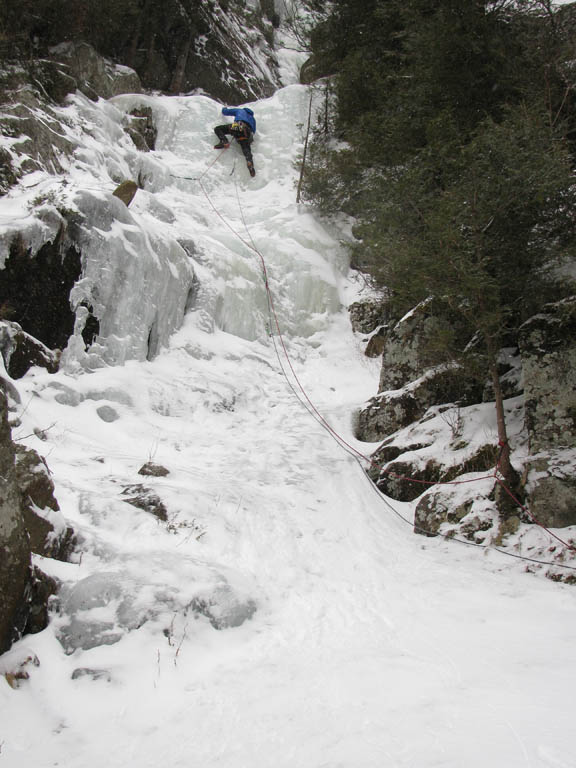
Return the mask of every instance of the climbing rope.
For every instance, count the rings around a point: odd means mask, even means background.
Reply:
[[[521,503],[498,475],[502,453],[504,446],[500,445],[500,449],[494,473],[464,480],[440,481],[429,481],[397,474],[382,465],[375,464],[372,459],[364,454],[352,445],[329,424],[311,400],[295,370],[283,336],[271,291],[265,259],[255,242],[246,222],[236,179],[234,179],[238,206],[242,222],[248,237],[248,241],[230,224],[215,205],[202,182],[203,178],[217,161],[216,157],[199,177],[190,180],[197,181],[212,210],[223,223],[245,247],[255,253],[260,260],[267,299],[270,325],[276,328],[281,350],[293,379],[292,382],[285,366],[273,333],[270,333],[277,358],[283,375],[296,398],[324,430],[328,432],[333,439],[362,466],[360,460],[366,461],[374,468],[394,479],[430,486],[439,485],[463,485],[490,479],[498,483],[515,503],[532,521],[560,543],[568,550],[576,552],[576,546],[562,539],[533,516],[526,506]],[[389,508],[418,532],[432,536],[438,535],[448,540],[485,549],[492,549],[508,556],[544,565],[557,567],[576,571],[575,567],[559,563],[544,561],[509,552],[495,547],[462,539],[446,534],[426,530],[405,519],[391,504],[371,479],[370,484]]]

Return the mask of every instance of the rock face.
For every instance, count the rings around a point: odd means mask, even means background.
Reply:
[[[383,393],[369,400],[366,407],[358,413],[355,434],[358,439],[369,442],[379,441],[423,417],[427,410],[433,405],[456,402],[462,405],[467,405],[482,401],[482,384],[460,376],[458,370],[444,367],[431,369],[402,389]],[[387,358],[383,356],[383,369],[387,364]],[[395,375],[393,370],[385,374],[389,377]]]
[[[228,0],[212,3],[195,0],[192,4],[194,13],[183,12],[183,3],[148,4],[149,18],[136,29],[136,37],[122,53],[122,59],[140,73],[144,87],[175,93],[184,93],[199,89],[224,102],[235,104],[272,95],[279,84],[277,66],[273,51],[274,29],[273,23],[257,5]]]
[[[459,402],[462,406],[481,401],[483,384],[460,374],[458,366],[433,366],[429,349],[436,336],[444,331],[447,325],[432,314],[430,302],[423,302],[394,325],[381,327],[378,333],[370,340],[376,352],[381,350],[382,364],[379,386],[380,394],[368,401],[366,407],[359,412],[355,437],[368,442],[378,441],[421,418],[431,406],[451,402]]]
[[[63,43],[51,50],[52,57],[65,67],[65,72],[72,80],[70,91],[79,90],[92,99],[107,98],[124,93],[140,93],[142,89],[139,77],[135,71],[127,67],[117,65],[97,53],[91,45],[82,41]]]
[[[524,375],[526,420],[529,436],[531,454],[550,448],[573,447],[576,443],[576,336],[576,296],[548,306],[545,312],[534,317],[522,326],[519,339]]]
[[[366,300],[352,303],[348,308],[351,324],[354,332],[368,334],[373,332],[380,326],[388,322],[388,313],[385,301],[375,300]]]
[[[427,349],[434,337],[443,331],[446,325],[431,313],[429,302],[423,302],[415,308],[387,331],[383,349],[383,363],[379,385],[379,391],[397,390],[420,377],[425,370],[431,367],[432,363]]]
[[[73,530],[65,523],[54,495],[54,486],[45,463],[35,451],[12,443],[8,419],[7,399],[4,391],[9,383],[0,380],[0,655],[24,633],[35,633],[44,629],[48,621],[48,601],[58,588],[56,582],[31,564],[31,553],[67,561],[74,544]]]
[[[31,568],[30,545],[20,506],[20,498],[15,467],[15,455],[7,419],[7,407],[5,394],[0,390],[0,626],[0,653],[5,652],[25,628],[28,613],[27,604],[30,593]]]
[[[532,318],[522,326],[519,339],[524,373],[526,425],[528,431],[531,457],[525,468],[530,511],[544,526],[559,527],[576,524],[576,461],[573,449],[576,442],[576,297],[572,297],[547,306],[544,312]]]
[[[54,485],[45,462],[36,452],[21,445],[16,445],[16,474],[21,502],[21,508],[32,552],[43,556],[66,561],[70,555],[74,542],[73,531],[65,522],[54,494]]]

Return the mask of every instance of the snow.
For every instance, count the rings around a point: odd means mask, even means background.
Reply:
[[[22,639],[2,661],[2,672],[37,656],[17,689],[0,682],[0,755],[2,768],[153,768],[435,768],[575,768],[573,724],[575,589],[524,573],[525,563],[447,541],[417,537],[395,511],[411,521],[412,504],[383,503],[357,462],[309,413],[299,385],[324,419],[353,448],[367,454],[376,446],[357,443],[352,434],[353,412],[378,389],[378,362],[364,358],[343,307],[362,294],[348,270],[340,232],[329,230],[294,200],[309,92],[294,84],[254,106],[259,128],[254,148],[257,177],[250,179],[238,146],[215,155],[211,128],[219,122],[220,105],[201,95],[182,97],[123,96],[95,105],[77,96],[66,109],[71,123],[90,127],[68,169],[65,203],[84,212],[86,277],[78,292],[104,311],[104,330],[91,351],[85,354],[78,327],[58,375],[35,369],[16,383],[22,402],[14,437],[46,456],[63,514],[79,536],[79,554],[74,564],[35,559],[64,584],[47,630]],[[120,130],[124,111],[144,102],[153,108],[160,128],[157,152],[138,154]],[[127,211],[111,196],[120,170],[125,176],[146,173],[146,183]],[[167,509],[167,522],[126,502],[127,490],[139,485],[155,493]],[[4,235],[11,214],[25,211],[24,185],[0,201]],[[264,259],[282,340],[269,313],[260,253]],[[146,337],[154,316],[160,328],[156,354],[147,359]],[[137,471],[150,460],[170,470],[165,477],[141,476]]]

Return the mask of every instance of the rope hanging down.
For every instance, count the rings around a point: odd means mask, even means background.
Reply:
[[[576,546],[562,539],[534,517],[525,505],[521,503],[498,475],[500,458],[502,451],[501,445],[494,473],[465,480],[441,481],[426,481],[403,475],[398,475],[381,465],[374,464],[372,460],[352,445],[329,424],[310,399],[295,370],[285,343],[270,288],[265,260],[263,255],[256,245],[246,222],[238,191],[237,183],[235,178],[236,194],[242,222],[249,238],[249,242],[228,222],[215,205],[202,183],[202,179],[216,162],[212,161],[201,176],[190,180],[197,181],[212,210],[237,239],[258,256],[261,265],[271,325],[275,326],[283,355],[296,386],[291,382],[272,333],[271,334],[275,351],[283,375],[293,393],[310,414],[331,436],[343,449],[357,460],[367,461],[373,468],[379,468],[384,473],[395,479],[431,486],[436,485],[463,485],[490,479],[499,484],[515,503],[532,521],[560,543],[568,550],[576,552]],[[503,554],[531,562],[573,570],[576,568],[559,563],[548,562],[529,558],[492,547]],[[440,536],[449,540],[488,549],[487,545],[463,540],[443,534],[439,534],[419,528],[420,532]],[[386,503],[399,517],[403,519],[386,498]],[[380,496],[384,500],[383,494],[374,486]]]

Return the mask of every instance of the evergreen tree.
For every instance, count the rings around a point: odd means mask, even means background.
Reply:
[[[438,361],[455,360],[490,372],[495,393],[500,442],[504,445],[501,466],[511,485],[515,480],[509,457],[497,362],[499,347],[513,339],[517,327],[555,292],[554,266],[574,249],[574,198],[571,147],[576,111],[562,61],[563,40],[551,14],[533,4],[476,0],[374,0],[366,5],[361,20],[356,0],[337,0],[334,13],[315,40],[319,53],[323,47],[336,58],[337,135],[347,143],[335,147],[326,136],[316,142],[303,193],[311,200],[319,199],[325,210],[334,202],[357,218],[354,264],[367,269],[390,294],[399,314],[430,296],[453,325],[453,334],[437,342]],[[342,37],[344,20],[350,27],[349,47],[344,51]]]

